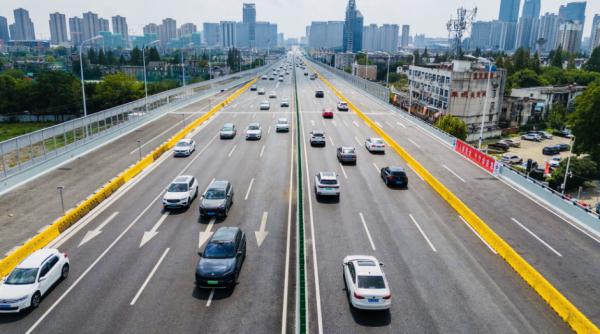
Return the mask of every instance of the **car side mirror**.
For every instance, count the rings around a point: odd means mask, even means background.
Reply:
[[[46,280],[46,277],[40,277],[38,280],[38,282],[42,282]]]
[[[199,251],[198,254],[199,256],[203,256],[203,252],[201,251]]]
[[[382,262],[379,263],[381,267],[384,267],[384,263]]]

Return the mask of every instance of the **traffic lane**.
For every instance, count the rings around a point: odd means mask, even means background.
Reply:
[[[503,304],[510,301],[504,293],[498,290],[488,293],[489,285],[496,285],[485,272],[478,270],[470,270],[472,263],[457,259],[469,258],[470,251],[463,249],[462,244],[466,241],[474,241],[473,235],[461,226],[454,212],[430,191],[424,183],[412,178],[410,192],[392,192],[396,194],[406,195],[398,202],[386,202],[373,213],[368,213],[374,202],[378,204],[383,200],[378,196],[371,196],[367,194],[377,194],[389,191],[378,178],[377,170],[372,167],[373,162],[385,165],[381,160],[390,160],[385,156],[373,156],[358,147],[359,159],[377,160],[364,163],[358,163],[356,167],[352,166],[346,168],[352,190],[343,190],[343,195],[356,192],[366,193],[368,198],[377,197],[376,201],[363,200],[362,203],[369,203],[364,215],[368,221],[375,222],[371,227],[370,234],[374,240],[383,239],[382,243],[374,243],[386,245],[384,250],[390,249],[389,257],[394,259],[396,254],[408,254],[406,259],[417,259],[414,263],[409,264],[411,268],[419,268],[425,260],[419,258],[418,253],[423,251],[423,247],[427,248],[427,244],[415,229],[415,225],[407,224],[407,211],[419,220],[426,218],[421,222],[424,230],[431,229],[428,233],[437,250],[446,259],[434,266],[439,273],[430,271],[409,270],[416,276],[423,276],[416,279],[421,285],[420,291],[428,297],[429,301],[420,304],[432,304],[425,309],[430,310],[435,315],[445,315],[458,321],[450,325],[451,321],[442,317],[437,322],[449,328],[453,327],[460,328],[465,321],[469,323],[485,323],[499,329],[505,327],[505,323],[513,323],[515,333],[525,331],[530,325],[515,316],[524,310],[515,307],[499,310]],[[474,319],[469,319],[474,305],[466,305],[463,311],[462,317],[455,314],[455,304],[466,295],[472,295],[471,299],[477,299],[477,302],[484,302],[489,307],[483,312],[478,312]],[[330,127],[327,131],[334,136],[339,137],[341,141],[351,141],[352,132],[357,131],[353,128],[340,130]],[[428,226],[432,215],[431,206],[421,204],[433,202],[438,202],[434,211],[434,215],[439,212],[441,216],[433,220],[436,226]],[[403,235],[412,230],[414,233],[405,240],[386,240],[391,235]],[[437,280],[441,277],[452,277],[456,279],[447,285],[440,286]],[[510,269],[498,258],[494,258],[496,266],[491,269]],[[461,291],[455,296],[450,296],[445,304],[440,295],[449,294],[445,291]],[[423,325],[432,322],[426,319],[421,321],[406,328],[424,328]],[[391,212],[385,217],[380,217],[387,209],[396,207],[398,212]],[[356,322],[372,325],[378,324],[358,317]],[[542,311],[547,312],[545,305],[538,303],[533,308],[541,306]],[[357,178],[353,175],[355,170],[360,170],[362,175]],[[408,271],[404,269],[392,277],[397,277]],[[396,244],[403,245],[392,250],[390,246]],[[335,153],[332,148],[328,154],[332,158]],[[389,222],[393,222],[387,229],[381,230]],[[477,259],[482,262],[487,262],[489,258]],[[511,291],[515,288],[510,284],[507,290]],[[397,157],[394,162],[387,163],[400,164]],[[463,268],[459,272],[449,268]],[[480,244],[474,250],[481,249],[484,245]],[[396,290],[406,291],[405,286]],[[402,263],[398,267],[405,267],[407,263]],[[428,282],[432,276],[436,278],[432,282]],[[475,326],[472,331],[481,331]],[[404,249],[407,245],[413,243],[411,247]],[[366,182],[369,178],[376,182]],[[457,231],[453,231],[452,227],[458,227]],[[389,265],[385,268],[389,275]],[[499,299],[503,299],[503,303],[496,302]],[[449,233],[451,241],[446,240]],[[407,307],[416,303],[411,301]],[[340,177],[343,187],[344,178]],[[397,225],[400,218],[402,225]],[[521,286],[521,290],[529,288]],[[378,252],[383,252],[378,246]],[[356,212],[353,217],[356,221]],[[352,207],[358,207],[353,203]],[[381,222],[387,222],[383,226]],[[451,272],[443,272],[447,269]],[[452,264],[445,268],[448,263]],[[546,315],[542,312],[541,317]],[[534,314],[539,312],[528,312]],[[319,230],[319,235],[323,234]]]
[[[134,317],[140,319],[132,321],[131,331],[158,328],[176,332],[192,332],[200,328],[211,331],[225,332],[242,331],[277,332],[281,326],[283,280],[272,281],[274,277],[282,278],[284,274],[285,250],[288,212],[290,140],[278,138],[276,133],[263,138],[272,149],[266,152],[262,159],[251,159],[258,155],[258,142],[242,143],[245,154],[234,154],[216,173],[216,179],[230,179],[236,188],[235,203],[227,218],[215,225],[214,230],[222,226],[239,226],[247,235],[247,257],[243,265],[238,284],[234,290],[207,290],[195,288],[193,273],[198,260],[196,252],[198,240],[189,236],[195,233],[191,231],[185,233],[185,241],[178,240],[172,251],[173,261],[167,261],[163,270],[159,271],[154,284],[150,284],[137,304]],[[267,237],[259,248],[254,232],[259,230],[262,218],[266,218]],[[254,186],[248,199],[244,199],[245,186],[254,178]],[[164,310],[160,319],[148,316],[157,306]],[[242,321],[231,322],[232,317]],[[191,312],[194,317],[185,316]],[[164,319],[174,319],[165,323]],[[262,118],[269,117],[263,113]],[[240,169],[241,164],[246,168]]]
[[[443,145],[414,145],[415,138],[420,131],[395,127],[384,127],[384,131],[389,131],[409,153],[419,161],[468,205],[527,260],[535,265],[538,270],[596,323],[600,323],[600,305],[594,301],[600,299],[600,290],[595,283],[600,279],[600,242],[538,205],[521,193],[516,191],[463,158]],[[385,116],[371,116],[382,123]],[[433,142],[420,134],[422,142]],[[440,165],[439,159],[446,162]],[[488,205],[492,200],[495,205]]]

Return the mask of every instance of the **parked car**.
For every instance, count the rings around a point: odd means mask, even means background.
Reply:
[[[558,156],[553,156],[549,161],[549,165],[552,169],[556,168],[560,166],[560,162],[562,161],[562,157]]]
[[[325,133],[322,131],[318,130],[314,130],[310,132],[310,137],[309,141],[311,146],[326,146],[326,142]]]
[[[356,164],[357,160],[357,156],[356,149],[353,147],[346,147],[342,146],[337,148],[337,158],[339,162],[344,163],[349,163]]]
[[[498,150],[504,152],[508,151],[510,147],[509,144],[502,142],[498,142],[490,144],[489,143],[488,148],[491,149]]]
[[[541,136],[539,134],[533,133],[528,133],[526,134],[521,136],[521,139],[529,141],[533,141],[538,142],[542,140]]]
[[[549,133],[545,131],[537,131],[538,134],[544,139],[551,139],[549,140],[553,139],[553,136]]]
[[[343,277],[347,295],[351,305],[354,309],[371,310],[388,310],[391,306],[391,294],[387,280],[382,268],[383,264],[378,261],[375,257],[363,255],[355,255],[353,256],[346,256],[343,260]]]
[[[337,106],[337,109],[340,111],[348,111],[349,109],[348,104],[346,102],[342,101],[340,101]]]
[[[169,186],[163,196],[163,207],[165,210],[183,208],[189,208],[193,200],[197,197],[198,191],[198,183],[196,177],[189,175],[182,175],[176,177]]]
[[[232,123],[225,123],[222,127],[220,131],[220,139],[232,139],[236,136],[237,132],[235,125]]]
[[[383,181],[387,186],[391,186],[408,187],[408,182],[407,175],[403,167],[390,166],[387,166],[380,169],[380,175]]]
[[[571,147],[569,144],[563,143],[558,143],[560,144],[556,144],[556,145],[561,152],[568,151],[572,148]]]
[[[196,147],[195,141],[193,139],[185,138],[183,139],[182,139],[177,143],[173,149],[174,155],[175,156],[189,156],[195,151]]]
[[[44,295],[48,293],[56,283],[67,278],[69,273],[70,263],[67,254],[63,253],[56,249],[44,248],[34,252],[17,265],[4,280],[0,282],[0,313],[16,313],[29,308],[34,309],[38,307]]]
[[[558,130],[553,132],[552,134],[560,137],[567,138],[573,138],[573,135],[572,135],[570,130],[566,129],[562,129],[564,130]]]
[[[244,261],[246,256],[246,237],[243,231],[237,227],[221,227],[212,235],[204,249],[204,251],[199,253],[200,259],[196,267],[195,278],[196,285],[200,288],[233,288],[236,284]]]
[[[520,141],[518,141],[511,139],[504,139],[499,141],[500,143],[504,143],[511,147],[519,148],[521,144]]]
[[[333,118],[334,116],[333,110],[332,110],[329,108],[324,108],[322,111],[322,117],[325,118]]]
[[[318,98],[324,98],[324,91],[321,90],[317,90],[315,93],[315,97]]]
[[[201,200],[199,208],[200,217],[214,217],[218,216],[223,217],[227,217],[229,211],[232,205],[233,205],[234,193],[233,185],[228,181],[217,181],[212,182],[205,191],[201,197]]]
[[[521,164],[523,161],[524,160],[520,157],[514,154],[507,153],[502,155],[502,162],[508,164]]]
[[[558,146],[556,145],[550,145],[552,146],[547,146],[542,149],[542,154],[547,155],[556,155],[560,153],[560,150]]]

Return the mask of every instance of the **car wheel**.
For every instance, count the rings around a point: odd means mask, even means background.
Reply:
[[[61,279],[63,280],[67,278],[69,274],[69,269],[70,269],[68,264],[64,264],[61,270]]]
[[[40,292],[35,292],[33,296],[31,297],[31,301],[30,305],[31,309],[34,309],[38,307],[40,303],[41,299],[41,295]]]
[[[192,198],[190,197],[188,197],[188,199],[186,207],[187,208],[189,209],[190,205],[191,207]]]

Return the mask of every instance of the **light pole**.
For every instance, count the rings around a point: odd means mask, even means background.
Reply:
[[[145,101],[145,111],[147,114],[148,110],[147,99],[148,94],[147,89],[147,76],[146,72],[145,53],[145,49],[149,46],[155,44],[159,42],[159,40],[155,40],[151,42],[143,45],[142,49],[143,61],[144,82],[145,98],[144,103]]]
[[[183,45],[180,51],[181,55],[181,59],[182,75],[182,86],[185,87],[186,85],[185,77],[185,73],[184,54],[184,50],[188,48],[195,43],[189,43],[184,47]]]
[[[386,82],[386,86],[389,90],[389,81],[390,65],[390,61],[391,55],[387,52],[381,52],[386,55],[387,55],[387,67]]]
[[[64,186],[57,186],[57,189],[59,193],[60,201],[63,214],[64,216],[65,212],[64,199],[63,194]]]
[[[564,195],[566,186],[567,179],[569,175],[569,171],[571,158],[574,144],[575,144],[575,136],[573,136],[570,149],[568,158],[567,159],[567,165],[566,167],[564,179],[562,184],[561,191],[562,195]]]
[[[141,140],[138,139],[137,142],[138,146],[139,158],[140,162],[142,158],[142,151]]]
[[[86,97],[85,90],[84,78],[83,65],[83,61],[82,52],[84,44],[103,37],[99,35],[96,36],[82,42],[79,47],[79,55],[80,67],[81,85],[82,91],[83,105],[84,117],[88,116],[87,115]],[[88,128],[86,124],[85,129],[85,137],[89,136],[88,135]]]
[[[486,91],[486,95],[482,114],[481,126],[480,131],[480,135],[478,145],[478,149],[481,150],[482,143],[483,139],[483,135],[485,120],[486,113],[488,106],[489,95],[490,95],[491,76],[493,64],[490,60],[483,58],[479,58],[480,62],[481,61],[487,62],[488,66],[488,79]]]

